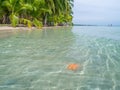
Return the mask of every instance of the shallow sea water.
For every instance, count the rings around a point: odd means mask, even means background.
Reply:
[[[48,28],[41,30],[27,30],[21,31],[23,30],[11,31],[0,31],[0,90],[120,90],[120,27],[89,27],[75,26],[73,27],[64,27]],[[75,71],[67,70],[67,66],[72,63],[75,63],[79,65],[79,68]]]

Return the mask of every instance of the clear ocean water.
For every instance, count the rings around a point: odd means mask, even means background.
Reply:
[[[120,90],[120,27],[103,27],[97,26],[99,27],[88,26],[90,27],[84,26],[75,26],[73,27],[63,27],[45,28],[42,30],[20,30],[0,31],[0,90]],[[79,65],[79,67],[76,71],[68,70],[67,67],[71,63],[75,63]]]

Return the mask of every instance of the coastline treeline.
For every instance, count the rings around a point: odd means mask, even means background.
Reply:
[[[30,27],[35,26],[39,28],[43,26],[43,25],[46,26],[57,25],[72,24],[72,14],[73,0],[0,0],[0,24],[10,24],[15,27],[20,25],[24,25]]]

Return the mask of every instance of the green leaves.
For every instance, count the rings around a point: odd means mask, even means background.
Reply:
[[[23,25],[27,25],[28,28],[31,28],[32,26],[32,22],[30,20],[22,18],[20,18],[20,23],[25,24]]]
[[[42,23],[43,22],[41,22],[35,18],[33,21],[33,23],[37,28],[41,28],[43,26]]]
[[[32,11],[33,9],[32,5],[28,4],[25,4],[21,5],[20,11],[21,10],[28,10]]]
[[[11,14],[10,17],[11,23],[13,27],[16,27],[19,22],[19,18],[14,14]]]
[[[71,22],[72,20],[72,8],[71,8],[73,5],[73,0],[0,0],[0,9],[1,7],[0,14],[1,19],[4,16],[8,16],[10,21],[12,25],[12,26],[16,26],[21,22],[29,27],[35,26],[39,28],[40,27],[42,26],[42,22],[43,23],[46,25],[49,21],[51,24],[51,22],[56,24],[56,25],[60,23]],[[4,21],[7,20],[9,19],[4,19]]]
[[[5,0],[4,2],[3,0],[2,6],[8,9],[8,11],[12,11],[12,7],[13,7],[11,3],[7,0]]]

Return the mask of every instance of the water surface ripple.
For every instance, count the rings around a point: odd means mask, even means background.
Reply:
[[[42,30],[38,30],[30,31],[32,30],[20,31],[22,30],[8,32],[4,32],[0,31],[1,38],[0,39],[0,90],[120,90],[120,34],[120,27],[64,27],[58,28],[50,28]],[[79,64],[79,69],[75,71],[67,70],[67,66],[71,63],[75,63]]]

